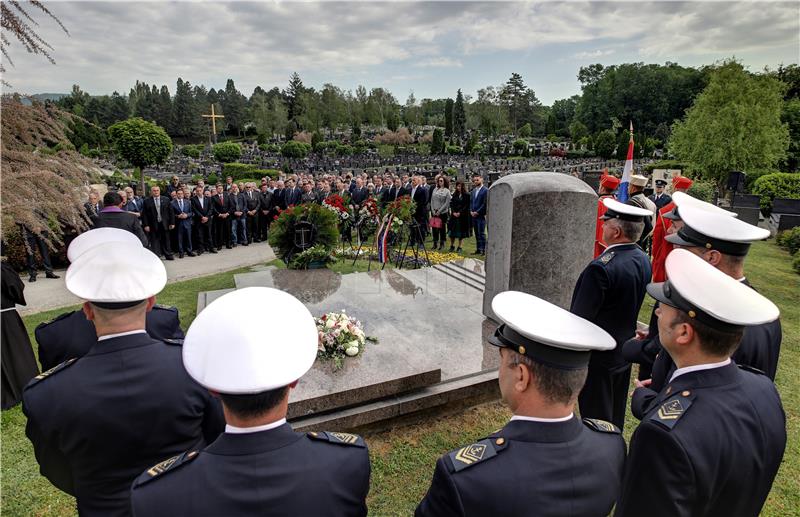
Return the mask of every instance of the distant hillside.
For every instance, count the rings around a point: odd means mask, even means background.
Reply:
[[[48,100],[53,101],[57,101],[64,97],[70,96],[70,94],[62,93],[41,93],[28,96],[39,101],[44,101]],[[27,105],[31,102],[29,98],[26,97],[21,99],[22,103]]]

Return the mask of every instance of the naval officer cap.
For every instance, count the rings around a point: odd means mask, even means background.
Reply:
[[[675,206],[671,211],[663,215],[663,217],[672,220],[681,220],[680,209],[683,206],[692,206],[709,212],[716,213],[730,217],[737,217],[737,213],[718,207],[712,204],[693,197],[690,195],[683,192],[676,192],[671,196]]]
[[[551,303],[532,295],[516,291],[506,291],[495,296],[492,301],[492,309],[496,316],[502,323],[493,336],[488,339],[489,343],[498,347],[511,349],[538,362],[554,368],[570,370],[585,368],[588,364],[592,350],[604,351],[613,349],[616,343],[612,336],[598,326]]]
[[[141,241],[132,233],[126,230],[108,227],[96,228],[82,233],[72,240],[67,251],[67,257],[70,263],[74,262],[79,256],[98,245],[105,243],[128,243],[137,244],[142,247]]]
[[[716,250],[727,255],[740,256],[746,255],[753,241],[763,240],[770,236],[769,230],[752,225],[736,218],[717,212],[711,212],[703,208],[692,205],[680,207],[680,216],[685,225],[677,232],[669,235],[665,239],[673,245],[688,247],[697,247]]]
[[[612,219],[617,219],[642,222],[645,217],[652,217],[653,213],[649,210],[629,204],[620,202],[614,199],[608,198],[604,198],[603,203],[607,210],[600,218],[605,220]]]
[[[150,251],[144,248],[138,238],[136,242],[107,242],[96,245],[78,256],[67,270],[65,281],[67,289],[73,294],[102,308],[111,309],[122,309],[136,305],[160,292],[167,283],[167,272],[160,259]]]
[[[719,330],[735,330],[741,327],[762,324],[776,320],[779,316],[779,309],[775,304],[748,286],[717,269],[698,256],[685,249],[675,249],[666,258],[665,266],[668,280],[661,283],[650,283],[647,287],[648,294],[660,302],[685,312],[689,317]]]
[[[308,309],[295,297],[283,291],[265,287],[251,287],[236,290],[221,297],[209,304],[194,320],[187,331],[182,350],[184,367],[191,377],[204,387],[223,394],[254,394],[286,386],[302,377],[313,365],[318,351],[318,333],[315,321]],[[242,325],[235,322],[258,321],[259,325]]]

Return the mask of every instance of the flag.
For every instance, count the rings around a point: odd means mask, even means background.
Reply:
[[[627,201],[628,197],[628,187],[633,171],[633,164],[634,142],[632,120],[630,123],[630,137],[627,155],[619,188],[618,187],[617,198],[621,203]]]
[[[389,250],[388,241],[389,235],[392,225],[393,215],[389,214],[388,218],[384,218],[380,227],[376,233],[376,246],[379,263],[389,263]]]

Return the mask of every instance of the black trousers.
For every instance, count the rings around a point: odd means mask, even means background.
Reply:
[[[167,257],[172,256],[171,237],[172,232],[160,226],[160,223],[159,225],[151,227],[148,237],[151,251],[158,256],[163,255]]]
[[[595,418],[611,422],[621,429],[623,428],[631,371],[630,366],[622,370],[589,364],[588,373],[586,382],[578,400],[581,417]]]
[[[269,227],[271,220],[272,215],[270,210],[266,215],[261,211],[259,211],[258,218],[258,234],[259,238],[263,241],[268,241],[268,233]]]
[[[217,216],[214,219],[214,242],[218,248],[224,245],[230,245],[231,235],[231,216],[224,218]]]
[[[248,243],[252,243],[255,237],[256,238],[260,239],[260,234],[258,228],[258,211],[252,216],[248,214],[246,215],[247,237]]]
[[[50,260],[49,251],[43,239],[36,234],[25,229],[23,229],[24,236],[28,245],[26,249],[27,268],[30,276],[36,276],[37,272],[37,267],[35,257],[35,252],[38,247],[41,256],[44,269],[46,273],[52,273],[52,265]]]
[[[200,219],[196,219],[194,224],[195,236],[195,249],[199,251],[205,250],[210,251],[214,246],[212,234],[212,219],[211,218],[205,223],[201,223]]]

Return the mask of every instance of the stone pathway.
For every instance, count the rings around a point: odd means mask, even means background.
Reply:
[[[175,253],[175,261],[163,261],[166,267],[168,275],[168,283],[190,279],[271,261],[276,257],[271,247],[265,243],[255,243],[248,246],[239,246],[230,250],[224,248],[217,254],[205,253],[201,256],[178,259]],[[56,270],[56,274],[60,275],[61,279],[47,279],[41,271],[34,283],[27,283],[27,273],[23,277],[25,288],[24,294],[27,302],[27,306],[17,306],[20,314],[25,315],[80,303],[80,299],[71,294],[65,287],[65,270]]]

